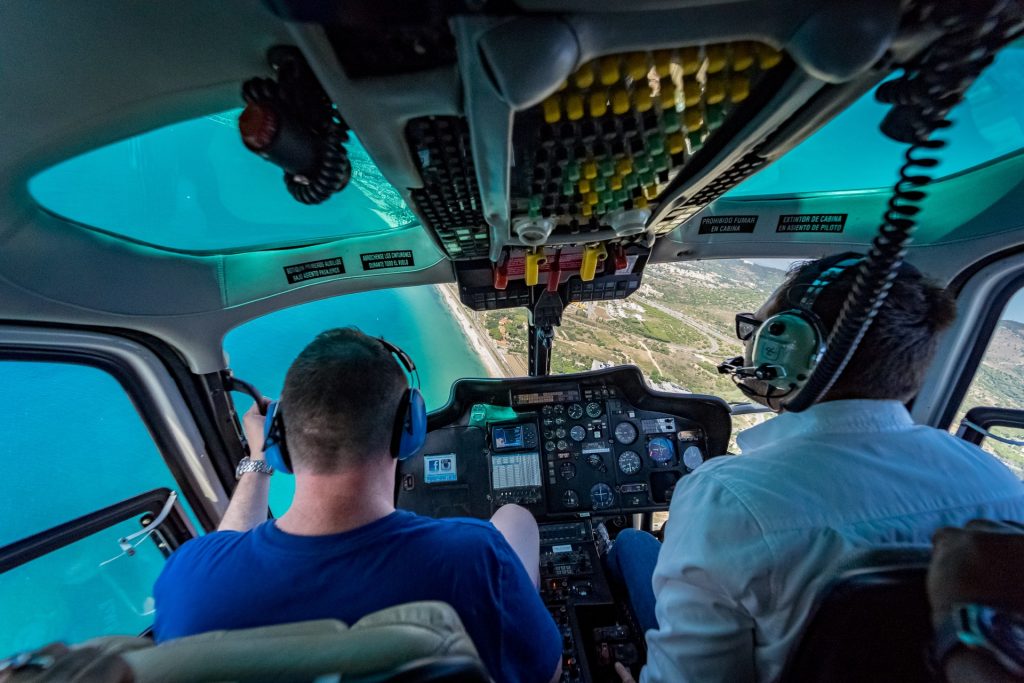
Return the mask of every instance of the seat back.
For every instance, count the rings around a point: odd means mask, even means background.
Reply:
[[[932,679],[927,653],[933,633],[926,590],[926,575],[930,557],[930,548],[926,546],[871,549],[855,557],[823,591],[796,647],[792,652],[780,680],[785,683],[825,681],[832,683],[875,683],[881,681],[899,681],[903,683],[929,683]]]
[[[140,639],[102,639],[84,644],[120,655],[129,665],[137,683],[170,683],[198,681],[340,680],[370,683],[488,683],[490,679],[454,608],[439,602],[419,602],[396,606],[366,616],[350,627],[339,621],[323,620],[231,631],[216,631],[169,641],[157,646]]]

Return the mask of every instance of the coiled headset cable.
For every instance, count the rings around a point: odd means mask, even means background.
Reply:
[[[271,49],[268,58],[276,73],[277,79],[254,77],[243,84],[242,95],[247,105],[239,120],[243,140],[248,149],[285,169],[284,180],[289,193],[298,201],[305,204],[319,204],[344,188],[351,178],[351,165],[343,143],[348,140],[347,126],[299,51],[295,48],[280,46]]]
[[[878,86],[875,99],[893,106],[879,127],[886,136],[909,145],[879,230],[866,257],[859,265],[851,288],[827,342],[825,353],[800,391],[783,405],[787,412],[801,412],[815,403],[831,389],[843,372],[884,303],[904,259],[926,193],[923,188],[933,180],[927,171],[938,165],[939,159],[932,154],[946,145],[945,141],[930,138],[934,133],[949,127],[951,123],[946,117],[951,109],[961,102],[967,89],[992,62],[997,51],[1022,33],[1021,6],[1014,0],[973,0],[969,3],[950,0],[940,3],[925,3],[919,9],[920,19],[936,25],[943,33],[913,61],[903,65],[902,76]]]

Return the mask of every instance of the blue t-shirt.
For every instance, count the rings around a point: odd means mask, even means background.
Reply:
[[[351,625],[365,615],[390,606],[421,600],[440,600],[454,607],[495,681],[547,683],[554,672],[561,653],[561,636],[521,563],[502,535],[490,523],[469,519],[434,519],[399,510],[381,519],[351,531],[325,536],[300,536],[284,533],[271,520],[247,532],[216,532],[188,542],[171,555],[153,590],[156,604],[155,635],[158,642],[212,630],[237,629],[325,618],[339,619]]]

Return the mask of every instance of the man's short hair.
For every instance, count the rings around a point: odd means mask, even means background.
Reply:
[[[827,395],[828,400],[860,398],[873,399],[906,399],[917,394],[937,347],[939,334],[951,325],[956,315],[956,301],[946,289],[928,280],[912,269],[904,269],[896,278],[881,309],[846,368]],[[827,335],[831,332],[850,291],[858,268],[850,266],[818,295],[812,307],[822,324]],[[803,288],[798,284],[809,271],[817,268],[816,261],[798,263],[789,271],[786,281],[777,291],[770,309],[771,314],[790,308],[803,297]]]
[[[333,473],[368,462],[389,451],[399,402],[409,382],[395,358],[379,341],[354,328],[338,328],[322,332],[300,353],[288,370],[281,399],[281,407],[289,452],[295,466],[319,473]]]

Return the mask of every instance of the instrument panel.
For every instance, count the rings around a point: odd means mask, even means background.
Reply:
[[[450,405],[430,416],[428,437],[422,453],[400,464],[397,498],[400,507],[433,516],[464,515],[485,518],[501,505],[515,503],[530,509],[538,519],[560,519],[591,515],[610,515],[667,509],[677,482],[712,456],[725,451],[730,429],[729,406],[715,397],[657,392],[648,388],[637,368],[628,366],[572,375],[501,380],[460,380],[453,388]]]

